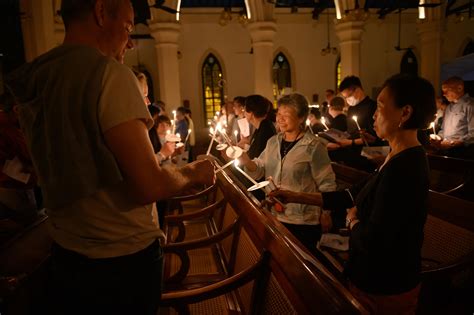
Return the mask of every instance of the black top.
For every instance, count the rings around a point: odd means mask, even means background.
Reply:
[[[354,186],[349,190],[351,195],[346,191],[323,193],[324,209],[348,208],[352,206],[352,195],[358,210],[357,215],[360,222],[354,225],[351,232],[349,261],[346,267],[346,273],[353,284],[368,293],[385,295],[398,294],[412,289],[420,282],[421,262],[421,250],[423,239],[423,229],[426,219],[429,182],[429,170],[425,151],[420,145],[406,150],[393,157],[380,171],[373,174],[364,182]]]
[[[249,149],[247,153],[251,160],[252,159],[260,156],[261,152],[265,149],[267,142],[272,136],[276,134],[275,128],[272,122],[268,119],[264,119],[260,124],[258,129],[255,130],[252,136]]]
[[[347,119],[346,115],[345,115],[341,113],[337,116],[333,118],[331,115],[329,120],[331,129],[336,129],[342,131],[347,131],[348,128]]]

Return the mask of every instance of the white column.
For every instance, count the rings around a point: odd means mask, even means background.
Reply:
[[[343,78],[349,75],[361,76],[361,44],[362,34],[364,30],[364,20],[353,18],[347,18],[348,16],[346,18],[337,22],[335,26],[336,35],[339,39],[339,44],[341,60],[341,77]]]
[[[21,10],[26,13],[21,19],[22,30],[23,36],[25,55],[27,61],[31,61],[38,56],[55,47],[54,26],[54,7],[51,2],[51,0],[37,0],[33,1],[21,1]]]
[[[434,20],[430,21],[426,21],[418,24],[417,29],[420,40],[420,54],[421,58],[420,69],[420,76],[430,81],[438,92],[439,91],[440,83],[441,52],[441,48],[443,29],[442,22],[439,20]]]
[[[257,21],[259,22],[248,23],[247,27],[252,39],[253,56],[254,66],[254,93],[263,95],[264,96],[271,100],[273,99],[273,86],[272,73],[273,51],[273,42],[276,32],[276,23],[272,21]]]
[[[159,23],[150,24],[150,33],[154,38],[156,42],[155,46],[156,50],[157,62],[159,81],[160,99],[165,102],[168,109],[175,108],[181,105],[180,84],[179,73],[178,50],[178,40],[180,33],[181,24],[170,22],[157,22]]]

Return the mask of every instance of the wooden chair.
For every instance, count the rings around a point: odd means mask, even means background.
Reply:
[[[240,221],[238,217],[234,222],[221,230],[207,237],[176,243],[166,244],[163,248],[164,253],[169,255],[165,255],[165,290],[181,288],[194,288],[226,278],[233,273],[235,264],[237,245],[239,239],[240,229]],[[216,273],[204,273],[190,275],[191,261],[189,252],[203,248],[211,248],[213,260],[217,270]],[[232,247],[228,260],[223,253],[220,244],[222,241],[232,235]],[[170,271],[175,266],[180,266],[175,272]],[[172,255],[178,256],[179,262],[173,259]],[[195,264],[200,263],[195,260]]]
[[[463,199],[474,201],[474,161],[431,154],[427,154],[431,172],[430,181],[430,189],[437,192],[454,196]]]
[[[216,199],[217,183],[208,187],[206,187],[202,190],[191,193],[186,195],[180,196],[175,197],[168,199],[168,205],[167,214],[174,214],[176,211],[178,214],[182,214],[184,210],[184,206],[183,203],[193,201],[204,201],[208,205],[214,203]]]
[[[215,218],[219,218],[222,214],[220,213],[225,208],[226,202],[223,198],[199,210],[191,212],[165,216],[164,231],[167,239],[167,243],[175,243],[184,241],[186,237],[186,225],[199,224],[204,225],[208,235],[214,234],[223,227],[220,219],[216,222]]]
[[[161,304],[162,307],[173,307],[179,314],[184,315],[190,314],[189,308],[189,304],[197,303],[230,293],[250,282],[253,281],[251,309],[248,314],[262,314],[261,310],[262,302],[265,290],[269,277],[268,263],[270,256],[269,251],[264,251],[258,261],[244,270],[221,281],[198,288],[193,289],[168,292],[162,295]]]

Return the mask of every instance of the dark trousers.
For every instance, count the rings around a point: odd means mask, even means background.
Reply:
[[[321,237],[322,233],[321,225],[308,225],[290,224],[282,222],[285,227],[314,255],[316,252],[316,246],[319,241]]]
[[[87,314],[116,315],[120,314],[155,315],[159,306],[161,291],[163,255],[159,242],[155,241],[152,245],[134,254],[112,258],[96,259],[91,259],[72,251],[67,250],[56,244],[53,245],[51,259],[51,271],[48,301],[48,314],[63,315]]]

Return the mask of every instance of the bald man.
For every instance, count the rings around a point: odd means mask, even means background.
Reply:
[[[442,128],[438,134],[443,139],[440,141],[432,141],[433,145],[444,153],[452,156],[468,158],[474,144],[474,99],[464,92],[464,83],[462,79],[458,77],[452,77],[442,82],[442,88],[443,94],[450,103],[444,112]]]

